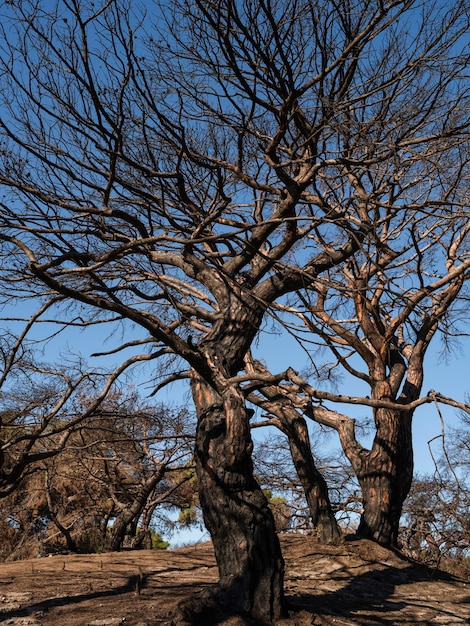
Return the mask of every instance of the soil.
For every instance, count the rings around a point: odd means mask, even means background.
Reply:
[[[205,589],[218,579],[211,543],[168,551],[138,551],[89,555],[67,555],[0,564],[0,624],[18,626],[118,626],[143,626],[170,625],[177,603]],[[470,583],[427,568],[366,540],[346,540],[336,546],[322,546],[311,537],[300,535],[284,535],[281,539],[286,565],[286,594],[289,605],[289,617],[278,622],[279,626],[368,626],[389,625],[424,626],[430,624],[456,626],[470,623]],[[208,625],[239,626],[252,623],[241,617],[225,617],[221,615],[206,617],[202,623]]]

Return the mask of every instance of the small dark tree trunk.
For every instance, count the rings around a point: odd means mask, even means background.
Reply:
[[[153,512],[155,508],[155,505],[146,503],[141,517],[139,530],[136,529],[135,535],[131,541],[130,549],[140,549],[143,544],[145,549],[152,549],[152,538],[150,528],[150,523]]]
[[[71,552],[78,553],[78,548],[77,544],[71,535],[70,531],[60,523],[57,517],[53,514],[51,514],[52,521],[63,535],[66,541],[67,549]]]
[[[280,393],[277,387],[267,385],[263,387],[263,395],[267,400],[259,405],[277,417],[273,422],[286,436],[288,440],[291,456],[297,475],[304,491],[312,523],[318,534],[320,541],[324,543],[334,542],[341,535],[331,505],[326,481],[316,467],[313,456],[307,424],[305,420],[287,398]],[[253,360],[251,356],[246,361],[247,371],[254,372],[262,375],[267,373],[266,369],[259,361]]]
[[[339,538],[340,532],[330,503],[326,481],[316,467],[312,454],[307,425],[304,419],[298,415],[287,423],[284,428],[288,437],[289,445],[292,459],[298,476],[304,491],[309,509],[310,516],[314,527],[318,532],[319,540],[324,543],[331,543]]]
[[[55,511],[55,508],[52,501],[50,484],[49,483],[49,477],[46,469],[45,478],[45,484],[44,486],[48,508],[49,513],[52,521],[62,535],[64,536],[68,550],[75,553],[78,552],[78,547],[76,542],[73,538],[68,528],[61,524]]]
[[[196,459],[200,501],[206,526],[212,538],[220,575],[220,580],[212,596],[218,604],[233,612],[248,613],[262,623],[269,623],[285,614],[283,587],[284,565],[273,517],[265,497],[254,478],[251,455],[253,447],[244,399],[235,389],[228,389],[223,397],[193,373],[192,388],[198,419],[196,442]]]
[[[356,472],[362,490],[363,502],[363,511],[357,534],[362,537],[371,539],[387,547],[395,547],[397,543],[400,519],[404,502],[410,490],[413,471],[413,455],[411,431],[411,414],[397,410],[379,409],[381,413],[379,427],[370,453],[363,457],[360,469]]]
[[[108,548],[113,551],[117,551],[121,549],[128,526],[133,525],[135,530],[137,526],[138,520],[144,509],[149,496],[156,486],[162,479],[165,471],[162,469],[151,476],[141,485],[133,500],[124,507],[117,515],[111,531],[111,535],[108,544]]]
[[[108,549],[112,551],[118,551],[122,548],[129,524],[129,523],[133,518],[135,514],[131,503],[117,515],[113,525],[108,543]]]

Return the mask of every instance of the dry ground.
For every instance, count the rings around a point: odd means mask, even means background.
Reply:
[[[217,580],[217,574],[211,544],[206,544],[170,551],[147,551],[114,553],[80,556],[57,556],[40,559],[0,564],[0,623],[7,625],[94,626],[152,626],[170,624],[172,611],[178,602]],[[470,584],[425,568],[401,558],[396,554],[365,540],[349,540],[337,546],[321,546],[313,538],[297,535],[286,535],[281,538],[286,562],[286,592],[290,608],[290,617],[279,622],[280,626],[374,626],[442,624],[448,626],[458,626],[470,623]],[[206,624],[237,626],[248,623],[238,617],[222,621],[212,617]]]

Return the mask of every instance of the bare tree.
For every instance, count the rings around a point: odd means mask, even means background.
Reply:
[[[11,493],[27,475],[36,471],[40,462],[49,459],[64,450],[71,435],[85,422],[93,418],[122,370],[108,374],[104,372],[87,369],[79,358],[71,358],[60,366],[41,362],[38,352],[33,350],[33,342],[26,342],[29,323],[17,337],[6,328],[0,342],[1,373],[0,378],[0,499]],[[82,397],[93,394],[93,400],[84,405]],[[31,317],[31,322],[36,322],[43,309]]]
[[[65,549],[75,552],[89,552],[106,549],[119,550],[127,539],[128,547],[137,547],[150,537],[153,512],[159,506],[183,507],[191,491],[184,487],[194,475],[192,456],[193,435],[187,435],[186,430],[193,424],[186,410],[139,403],[135,397],[116,393],[106,399],[94,418],[81,423],[69,434],[66,446],[60,451],[48,457],[44,454],[41,461],[36,462],[33,471],[24,475],[20,485],[10,494],[4,497],[5,501],[2,505],[9,511],[3,531],[10,535],[9,559],[51,553]],[[50,448],[55,450],[54,438],[43,439],[44,453]]]
[[[460,483],[451,475],[445,476],[444,480],[439,475],[418,477],[413,482],[409,495],[404,505],[402,523],[399,536],[400,547],[406,554],[431,566],[469,577],[470,572],[467,563],[469,554],[470,528],[468,519],[469,497],[468,484]]]
[[[462,410],[461,421],[457,427],[446,429],[444,422],[441,436],[429,441],[432,445],[435,468],[433,474],[416,477],[404,506],[399,538],[403,550],[412,556],[434,566],[468,578],[470,574],[468,563],[470,552],[470,521],[468,513],[470,502],[470,464],[469,459],[470,433],[469,424],[470,404],[460,402]]]
[[[320,337],[321,344],[329,346],[334,360],[326,368],[339,366],[370,388],[370,396],[359,398],[317,391],[295,374],[291,378],[298,390],[306,392],[311,401],[306,411],[312,418],[337,430],[344,450],[353,466],[363,493],[364,511],[358,533],[388,545],[396,544],[402,506],[411,485],[413,466],[411,423],[414,411],[420,404],[438,399],[433,391],[420,398],[423,384],[425,356],[433,338],[440,332],[447,339],[464,331],[461,324],[466,322],[464,289],[470,266],[468,211],[455,209],[450,216],[434,211],[430,216],[407,223],[407,210],[388,216],[387,227],[383,229],[374,246],[368,248],[367,259],[358,257],[346,266],[341,274],[318,285],[316,291],[300,297],[306,305],[301,314],[309,331]],[[375,429],[375,437],[370,451],[360,445],[354,433],[354,421],[317,403],[323,400],[361,404],[372,407]]]
[[[337,431],[344,451],[351,463],[362,489],[363,511],[358,534],[388,545],[396,545],[403,504],[409,492],[413,475],[412,420],[415,409],[424,403],[441,402],[457,406],[462,404],[432,390],[421,397],[424,377],[425,357],[432,340],[440,333],[447,343],[459,334],[465,334],[467,296],[465,287],[470,265],[468,211],[456,207],[449,215],[436,209],[428,216],[408,221],[410,216],[405,209],[387,215],[386,224],[373,243],[367,241],[367,253],[350,260],[341,272],[333,274],[316,285],[316,289],[299,295],[303,306],[285,308],[304,324],[304,334],[299,329],[299,322],[293,330],[313,353],[317,346],[328,347],[333,358],[325,363],[323,373],[318,358],[315,362],[317,380],[331,378],[339,368],[370,388],[370,395],[354,396],[320,390],[308,382],[308,376],[290,371],[291,386],[283,384],[278,392],[285,403],[290,396],[293,409],[301,409],[306,416]],[[355,432],[355,420],[325,404],[329,402],[360,405],[371,407],[375,429],[374,439],[370,450],[360,444]],[[267,399],[272,392],[267,388],[262,393]]]
[[[123,546],[126,536],[134,546],[142,542],[149,533],[152,514],[159,505],[180,505],[184,497],[184,485],[194,477],[194,464],[192,452],[194,438],[191,434],[192,421],[186,409],[177,410],[164,407],[143,407],[137,411],[131,406],[127,416],[119,415],[120,435],[118,439],[119,447],[113,446],[104,453],[109,446],[109,439],[105,438],[103,442],[98,442],[97,450],[104,445],[104,449],[99,456],[107,468],[100,479],[106,485],[110,498],[114,504],[114,520],[107,545],[112,550],[118,550]],[[145,529],[139,527],[143,518],[146,520]],[[134,451],[130,455],[129,446]],[[123,480],[115,479],[122,475]],[[118,450],[123,445],[122,453]]]
[[[370,396],[354,396],[324,391],[308,383],[308,376],[292,371],[288,374],[292,385],[258,387],[262,397],[249,394],[250,399],[272,415],[272,422],[279,421],[280,407],[284,405],[294,415],[300,410],[308,417],[337,431],[344,451],[352,465],[362,490],[363,508],[358,534],[388,545],[396,545],[403,504],[410,488],[413,474],[412,419],[415,409],[424,403],[442,402],[459,407],[463,404],[431,390],[422,398],[425,356],[433,338],[440,333],[446,343],[465,331],[467,294],[465,288],[470,268],[468,211],[457,209],[449,214],[434,210],[431,215],[413,219],[405,209],[387,215],[387,226],[377,230],[372,242],[366,239],[367,250],[347,262],[343,270],[317,283],[314,290],[299,294],[300,306],[284,306],[284,311],[294,315],[297,323],[290,328],[308,350],[318,355],[317,347],[328,347],[333,358],[325,363],[322,371],[319,357],[313,362],[317,379],[333,379],[338,368],[370,387]],[[355,420],[325,405],[326,401],[367,406],[372,409],[376,435],[370,450],[360,444],[355,432]],[[247,359],[247,371],[254,366]],[[277,398],[277,407],[272,405],[273,397]],[[268,371],[258,363],[258,369]]]
[[[412,0],[369,2],[247,2],[195,0],[189,11],[186,2],[154,7],[155,13],[146,17],[119,0],[99,4],[65,0],[59,3],[23,2],[2,7],[0,132],[1,156],[3,275],[13,296],[59,294],[75,321],[130,325],[141,329],[141,337],[119,347],[143,350],[141,359],[171,355],[191,368],[191,386],[197,414],[196,455],[200,499],[206,524],[213,539],[221,580],[214,598],[233,609],[247,611],[267,622],[284,614],[282,557],[268,503],[253,476],[249,416],[242,387],[243,361],[271,306],[289,294],[317,287],[317,279],[352,256],[376,224],[387,191],[364,184],[370,172],[396,160],[396,168],[382,176],[392,187],[391,212],[407,203],[415,214],[430,207],[421,194],[410,200],[413,186],[401,169],[407,153],[421,155],[421,163],[453,162],[466,125],[461,113],[463,89],[457,82],[465,63],[458,50],[466,22],[466,2],[458,2],[450,9],[431,6],[428,13]],[[459,184],[442,197],[442,211],[459,203]],[[423,110],[420,97],[428,75],[431,96]],[[433,151],[440,139],[448,142],[447,154]],[[465,169],[455,166],[453,180],[461,180]],[[419,21],[415,33],[407,29],[410,18]],[[270,384],[282,380],[284,374],[266,379]]]

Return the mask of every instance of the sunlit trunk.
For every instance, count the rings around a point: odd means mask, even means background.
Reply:
[[[359,536],[372,539],[385,546],[396,546],[403,504],[410,490],[413,471],[413,455],[411,431],[411,414],[396,410],[380,409],[379,425],[371,452],[363,457],[361,467],[357,474],[362,491],[363,501],[363,511],[358,531]]]

